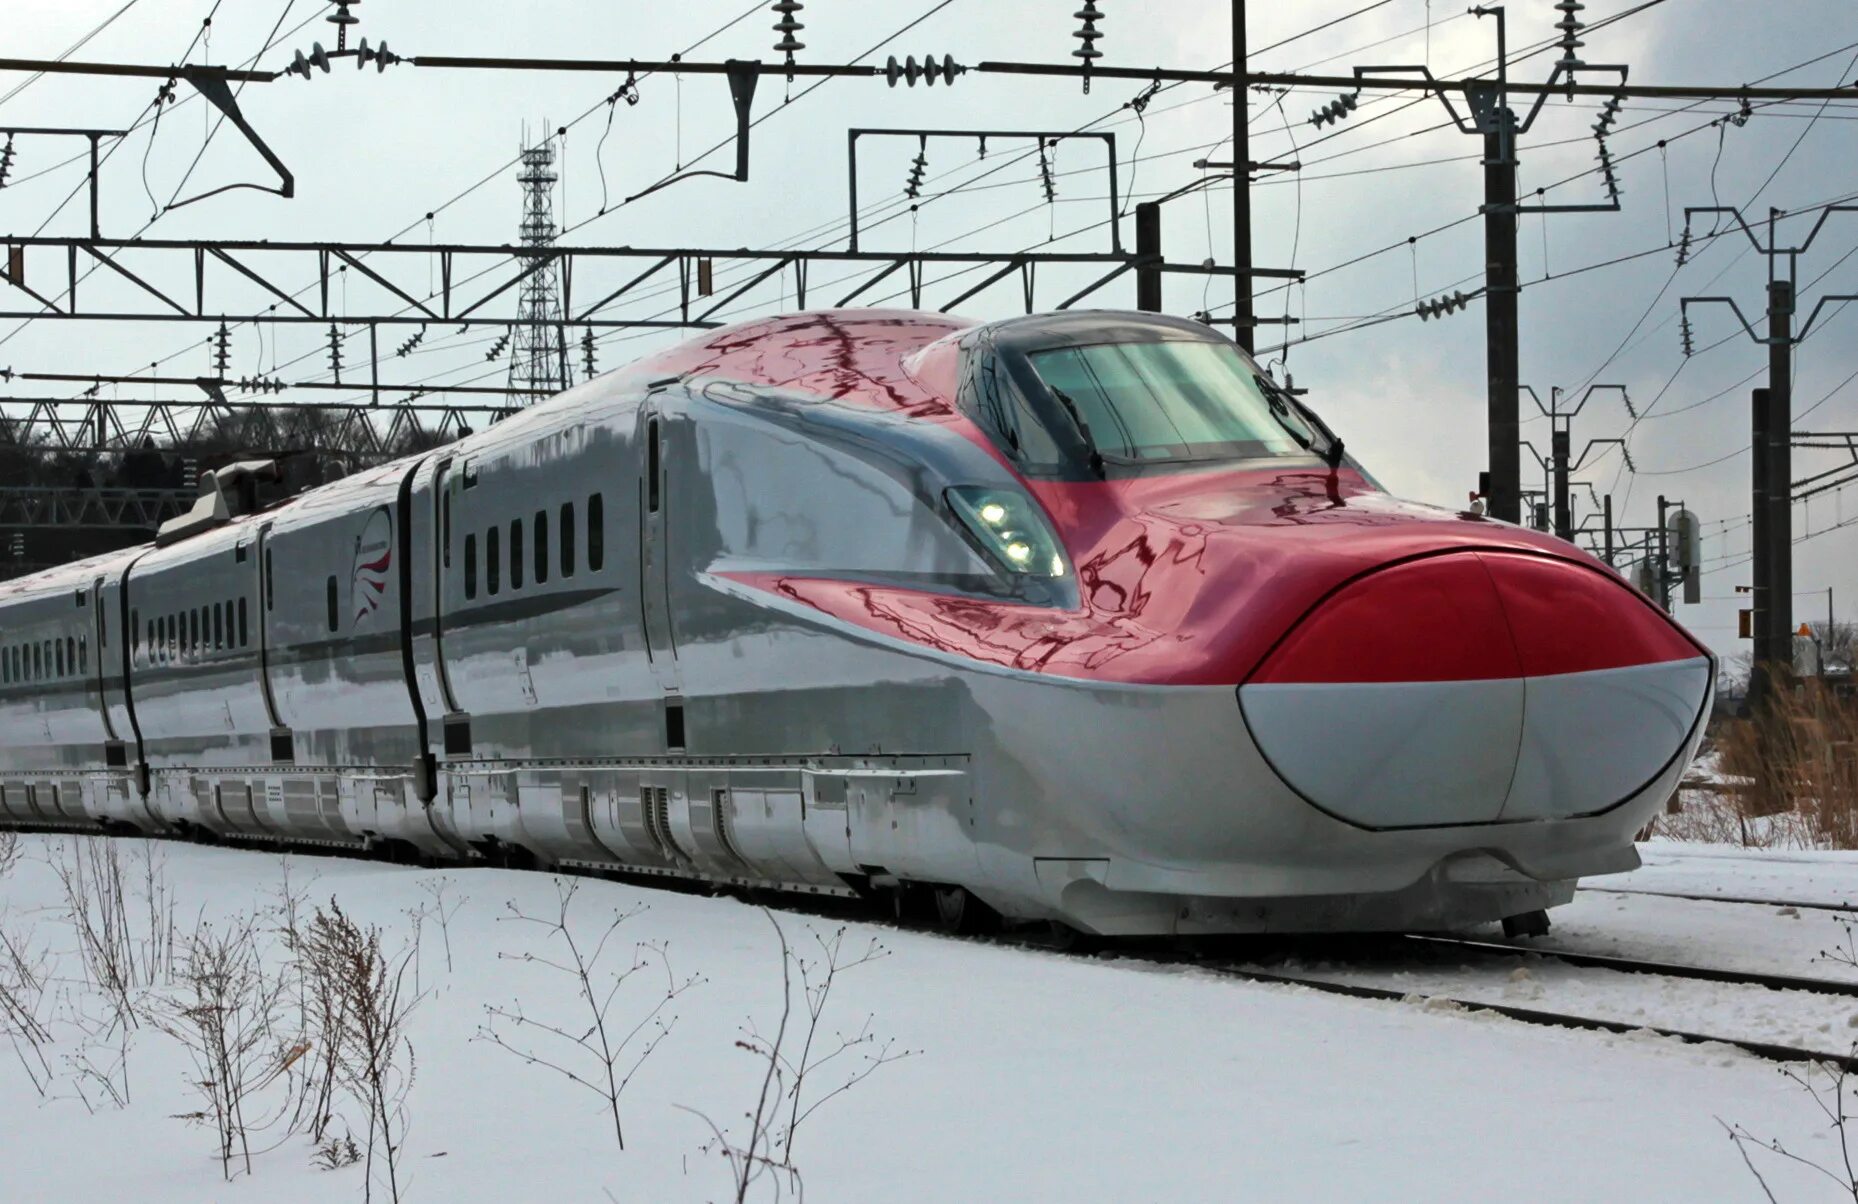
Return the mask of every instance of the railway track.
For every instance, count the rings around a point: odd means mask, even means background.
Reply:
[[[1737,904],[1852,914],[1858,914],[1858,903],[1832,903],[1712,894],[1700,894],[1632,888],[1598,887],[1583,886],[1578,889],[1585,892],[1654,897],[1690,901]]]
[[[1573,966],[1679,978],[1858,998],[1858,983],[1761,972],[1751,972],[1600,954],[1593,954],[1555,948],[1543,948],[1446,935],[1412,934],[1402,939],[1425,947],[1462,950],[1480,955],[1538,957],[1557,960]]]
[[[1438,995],[1425,995],[1425,1001],[1453,1006],[1469,1012],[1484,1011],[1527,1024],[1566,1029],[1626,1034],[1644,1032],[1690,1044],[1718,1044],[1733,1047],[1760,1058],[1778,1063],[1826,1063],[1847,1071],[1858,1071],[1858,1056],[1639,1023],[1629,1023],[1597,1017]],[[1342,982],[1298,974],[1284,974],[1252,967],[1211,965],[1203,967],[1220,974],[1258,983],[1302,987],[1320,992],[1358,999],[1399,1002],[1415,998],[1414,992]]]

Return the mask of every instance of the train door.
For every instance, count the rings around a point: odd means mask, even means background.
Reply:
[[[449,456],[438,459],[430,469],[418,469],[408,503],[412,532],[406,552],[416,580],[410,580],[413,667],[418,695],[427,717],[427,753],[434,758],[431,770],[434,798],[426,816],[441,839],[461,851],[468,846],[463,833],[469,830],[470,790],[467,781],[453,769],[444,768],[444,758],[468,757],[472,750],[469,715],[459,706],[448,668],[445,643],[447,622],[456,602],[453,583],[463,574],[462,550],[455,545],[454,523],[463,528],[462,516],[454,514],[469,467],[468,459],[459,465]]]
[[[105,765],[111,768],[127,767],[126,749],[111,713],[112,700],[109,693],[106,669],[112,654],[109,638],[111,626],[105,608],[104,577],[96,576],[89,587],[89,608],[92,619],[89,635],[90,645],[96,651],[89,659],[91,670],[87,685],[91,700],[101,719],[105,740]],[[119,641],[127,637],[127,632],[117,631]]]
[[[680,720],[675,727],[667,717],[667,743],[674,748],[682,748],[681,703],[674,697],[681,692],[674,614],[670,594],[669,512],[673,502],[676,473],[668,455],[664,418],[648,397],[640,412],[637,445],[640,449],[639,516],[640,602],[648,655],[654,675],[667,698],[667,713],[674,707]]]
[[[447,755],[462,755],[470,752],[468,719],[456,699],[445,656],[445,638],[449,607],[448,580],[453,574],[453,513],[463,472],[455,471],[452,457],[444,457],[436,462],[429,483],[430,509],[423,517],[433,533],[428,579],[421,593],[429,596],[431,608],[430,641],[426,647],[415,649],[416,674],[420,697],[429,713],[442,716]],[[413,498],[418,499],[419,491],[416,485]]]
[[[271,663],[273,635],[271,618],[275,601],[275,574],[271,545],[271,523],[264,523],[258,530],[256,538],[257,614],[256,632],[258,641],[258,672],[260,691],[270,729],[271,758],[273,762],[294,763],[294,739],[291,731],[282,721],[272,683]]]

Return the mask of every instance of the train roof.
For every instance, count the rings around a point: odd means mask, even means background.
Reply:
[[[955,344],[961,336],[982,326],[1004,344],[1023,348],[1159,338],[1224,339],[1198,322],[1155,314],[1100,310],[1073,310],[1011,318],[984,324],[948,314],[914,310],[858,308],[799,312],[759,318],[707,332],[574,387],[446,447],[447,455],[478,455],[579,426],[598,414],[603,401],[622,401],[641,385],[697,377],[720,377],[745,384],[792,390],[922,417],[953,413]],[[296,494],[214,528],[219,532],[265,521],[288,523],[311,519],[327,507],[344,505],[396,482],[423,451]],[[75,588],[136,555],[147,545],[137,545],[0,583],[0,602]],[[219,545],[217,540],[199,545],[197,536],[181,540],[163,552]]]

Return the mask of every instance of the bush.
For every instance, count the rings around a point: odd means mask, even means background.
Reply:
[[[1719,734],[1720,770],[1730,781],[1728,795],[1746,843],[1767,843],[1750,837],[1756,822],[1773,816],[1797,827],[1802,843],[1819,848],[1858,849],[1858,698],[1813,679],[1781,682],[1757,717],[1729,721]]]

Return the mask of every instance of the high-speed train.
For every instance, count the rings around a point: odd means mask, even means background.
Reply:
[[[1586,876],[1636,866],[1633,835],[1671,795],[1699,739],[1717,665],[1706,650],[1610,570],[1574,547],[1532,530],[1388,497],[1319,419],[1224,337],[1196,323],[1140,313],[1069,312],[978,324],[934,313],[856,310],[791,314],[719,330],[568,391],[461,442],[260,506],[261,463],[221,469],[154,542],[0,585],[0,824],[360,847],[445,858],[644,872],[711,882],[895,898],[954,928],[998,917],[1102,935],[1433,929],[1506,919],[1527,927]]]

